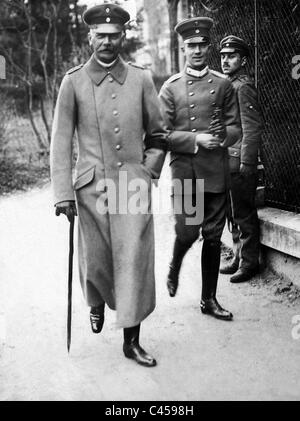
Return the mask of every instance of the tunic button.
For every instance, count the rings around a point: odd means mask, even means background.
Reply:
[[[195,106],[195,104],[191,104],[190,107],[190,108],[194,108]]]
[[[119,168],[122,167],[123,163],[122,162],[118,162],[117,165]]]
[[[116,148],[118,152],[121,148],[121,145],[117,145]]]
[[[114,110],[113,113],[114,116],[117,116],[118,115],[118,111],[116,110]]]
[[[119,133],[120,132],[120,128],[118,127],[117,127],[114,129],[115,133]]]
[[[113,82],[113,78],[111,77],[108,78],[109,82]]]
[[[197,118],[194,116],[189,119],[192,121],[193,121]]]
[[[251,105],[248,107],[251,109],[253,109],[253,106]]]
[[[212,106],[216,106],[216,102],[214,102],[213,101]]]
[[[111,97],[113,98],[111,99],[115,99],[116,98],[116,94],[114,92]]]
[[[193,84],[193,81],[188,81],[188,84],[191,85]]]
[[[195,132],[196,132],[196,129],[195,128],[190,131]]]
[[[208,83],[212,83],[212,79],[210,79],[209,78]]]
[[[210,93],[213,94],[215,93],[215,90],[211,90]]]
[[[194,92],[190,92],[189,95],[190,96],[194,96]]]

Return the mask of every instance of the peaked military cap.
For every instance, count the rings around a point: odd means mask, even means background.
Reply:
[[[126,23],[131,19],[129,13],[119,6],[115,4],[106,3],[91,7],[86,10],[83,15],[83,20],[88,26],[97,28],[97,30],[106,33],[111,33],[122,32]]]
[[[242,39],[233,35],[230,35],[226,37],[220,42],[220,53],[232,53],[237,52],[245,56],[249,56],[250,50],[249,45]]]
[[[213,19],[206,17],[195,17],[193,18],[187,19],[180,22],[175,26],[175,31],[180,34],[182,38],[185,43],[210,43],[210,30],[213,24]]]

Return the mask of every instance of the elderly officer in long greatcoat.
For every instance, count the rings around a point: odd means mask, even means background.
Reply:
[[[156,91],[148,71],[125,63],[119,54],[125,37],[124,25],[131,18],[125,10],[114,4],[104,4],[87,9],[82,18],[90,28],[89,41],[94,53],[88,62],[67,72],[62,82],[55,111],[51,147],[51,173],[57,213],[64,213],[68,216],[78,213],[79,235],[79,264],[80,280],[86,300],[91,309],[90,316],[92,329],[96,334],[101,331],[104,320],[104,304],[117,311],[117,324],[124,329],[124,355],[145,366],[154,366],[157,362],[139,346],[140,323],[155,309],[154,238],[150,193],[143,210],[130,209],[129,202],[133,199],[134,185],[138,180],[146,189],[146,194],[151,192],[151,179],[159,178],[166,152],[152,145],[164,144],[165,134]],[[77,133],[78,155],[75,170],[75,182],[72,184],[72,140],[75,129]],[[124,197],[112,206],[116,197]]]
[[[202,226],[203,247],[201,260],[202,272],[202,290],[201,311],[220,319],[231,320],[232,314],[221,307],[216,298],[216,293],[220,260],[220,240],[225,223],[226,211],[227,147],[237,141],[241,134],[237,103],[232,85],[223,75],[208,68],[207,61],[210,48],[210,29],[213,23],[212,19],[196,17],[180,22],[174,29],[182,36],[184,43],[183,49],[186,61],[183,71],[171,77],[163,86],[159,95],[163,109],[167,126],[170,131],[168,141],[171,152],[171,164],[172,178],[181,180],[190,179],[194,182],[192,190],[183,192],[183,196],[174,192],[174,202],[185,200],[185,195],[194,196],[194,203],[196,207],[201,205],[197,201],[197,179],[204,179],[204,218],[201,224],[187,225],[187,214],[175,212],[176,226],[175,224],[176,237],[167,284],[170,296],[174,296],[177,290],[179,273],[182,261],[186,253],[199,236],[199,230]]]
[[[259,223],[255,201],[255,196],[258,178],[257,174],[258,154],[261,141],[263,126],[263,121],[256,88],[250,78],[245,74],[244,67],[250,52],[248,44],[242,39],[233,35],[229,35],[222,40],[220,44],[221,63],[223,72],[232,83],[237,95],[242,128],[242,135],[236,143],[229,148],[229,163],[231,179],[231,192],[234,224],[232,233],[234,249],[234,258],[229,264],[221,266],[220,272],[226,274],[235,274],[229,279],[233,283],[237,283],[247,281],[259,271]]]

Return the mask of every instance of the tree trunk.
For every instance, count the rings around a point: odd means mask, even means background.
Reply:
[[[167,0],[168,2],[169,23],[170,33],[170,39],[171,61],[171,70],[172,74],[178,72],[179,70],[179,47],[178,38],[176,32],[174,31],[174,27],[176,26],[178,18],[178,6],[179,0]]]

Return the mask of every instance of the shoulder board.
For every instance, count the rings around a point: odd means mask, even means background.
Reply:
[[[247,83],[253,84],[253,81],[249,76],[245,75],[239,75],[238,78],[238,80],[242,82]]]
[[[81,64],[77,66],[72,68],[65,73],[67,74],[71,74],[75,72],[76,71],[77,71],[83,67],[83,64]]]
[[[225,79],[227,79],[226,75],[224,75],[224,74],[214,70],[210,69],[209,68],[210,73],[218,77]]]
[[[142,66],[135,63],[129,62],[128,61],[128,65],[132,66],[136,68],[138,68],[144,70],[145,70],[145,67]]]
[[[175,74],[169,78],[166,82],[169,83],[171,83],[181,78],[182,77],[182,73],[178,73],[176,74]]]

